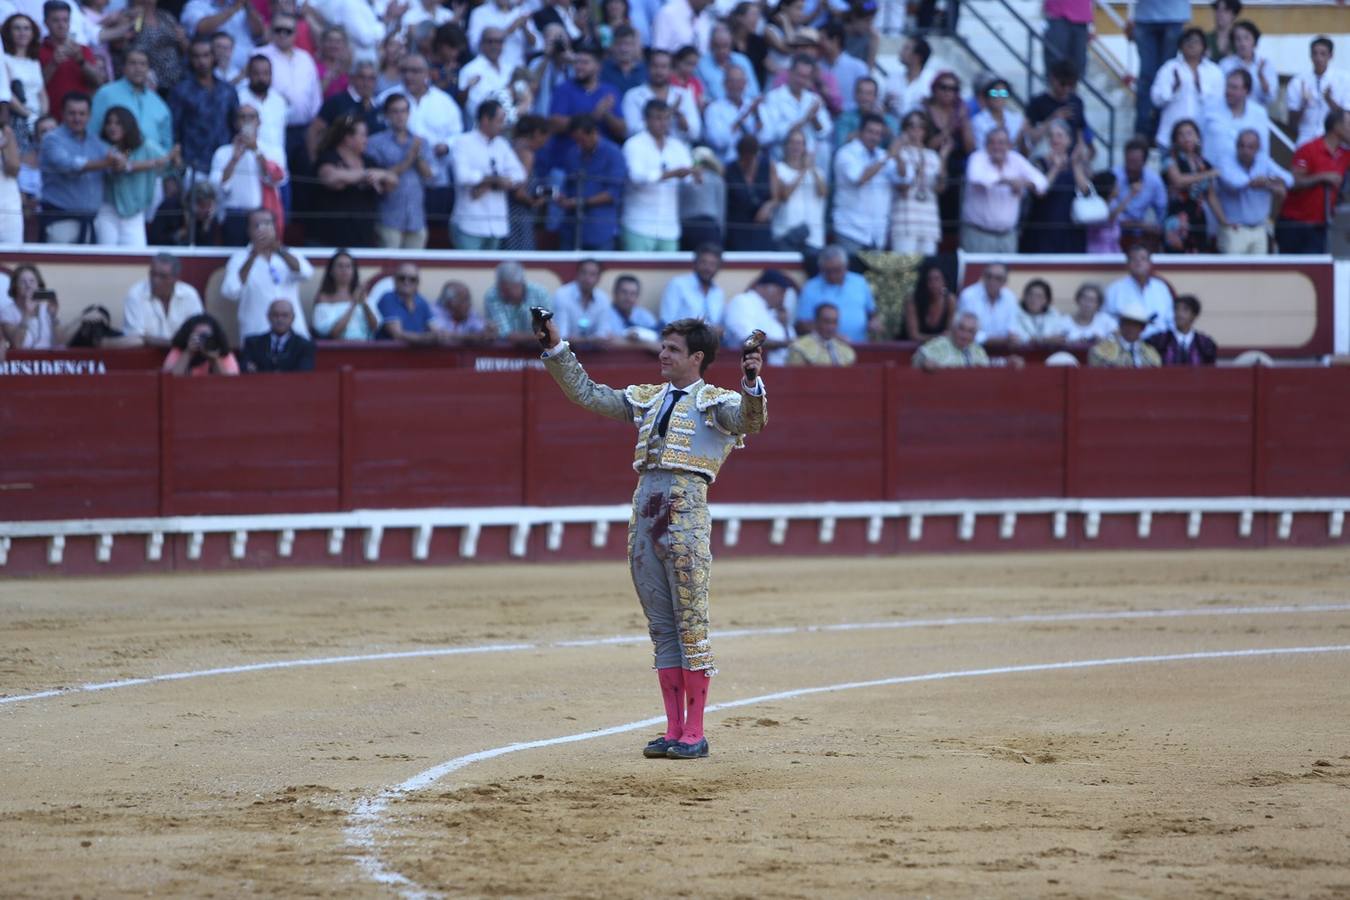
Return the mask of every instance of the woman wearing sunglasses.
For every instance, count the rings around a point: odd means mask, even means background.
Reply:
[[[1011,95],[1009,83],[999,77],[988,83],[980,95],[982,109],[971,118],[971,125],[977,147],[983,147],[989,132],[997,128],[1003,128],[1009,135],[1014,149],[1022,146],[1025,120],[1022,114],[1008,105]]]

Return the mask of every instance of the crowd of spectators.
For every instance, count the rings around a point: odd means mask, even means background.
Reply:
[[[114,244],[252,244],[247,217],[259,208],[272,211],[278,235],[310,246],[661,251],[715,242],[736,250],[888,249],[921,255],[954,248],[995,253],[1119,250],[1138,242],[1174,252],[1320,252],[1350,157],[1350,77],[1333,66],[1333,41],[1320,37],[1311,44],[1311,65],[1282,91],[1298,146],[1289,172],[1270,161],[1270,105],[1282,88],[1237,0],[1218,0],[1214,33],[1189,26],[1190,0],[1140,0],[1130,26],[1141,60],[1137,133],[1120,166],[1109,167],[1075,90],[1086,59],[1082,0],[1047,3],[1049,88],[1019,108],[1007,79],[987,74],[968,88],[917,33],[880,66],[873,0],[606,0],[483,0],[478,4],[429,0],[165,0],[25,0],[0,22],[7,76],[0,83],[0,240]],[[950,28],[958,5],[950,3],[917,19]]]

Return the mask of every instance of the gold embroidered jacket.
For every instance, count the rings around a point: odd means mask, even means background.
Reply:
[[[545,357],[545,366],[569,400],[591,411],[618,421],[632,422],[638,429],[633,466],[637,470],[656,468],[699,473],[714,479],[731,450],[745,446],[743,436],[760,432],[767,421],[767,407],[762,381],[759,395],[725,390],[699,381],[687,388],[688,393],[675,402],[664,440],[655,429],[670,383],[633,385],[621,390],[593,382],[568,346],[555,355]]]

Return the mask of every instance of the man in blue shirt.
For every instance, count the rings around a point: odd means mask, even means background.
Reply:
[[[1219,157],[1225,161],[1219,168],[1219,182],[1217,194],[1225,223],[1218,232],[1218,249],[1221,254],[1266,255],[1269,251],[1267,227],[1282,204],[1293,179],[1290,173],[1276,165],[1261,148],[1262,134],[1247,128],[1238,135],[1234,155]]]
[[[386,97],[383,108],[390,127],[368,138],[366,153],[380,166],[399,178],[397,186],[382,195],[379,206],[380,220],[376,230],[382,247],[406,249],[424,249],[427,239],[427,227],[424,203],[424,184],[432,178],[432,151],[423,139],[409,132],[410,104],[408,98],[399,92]]]
[[[1158,236],[1166,216],[1167,202],[1167,191],[1159,174],[1146,165],[1150,145],[1146,138],[1134,137],[1125,144],[1124,163],[1113,170],[1120,193],[1112,211],[1122,208],[1119,218],[1122,236],[1134,239]]]
[[[157,93],[148,87],[149,59],[146,51],[134,49],[127,52],[123,69],[123,77],[99,88],[93,97],[91,118],[94,130],[101,133],[107,111],[112,107],[121,106],[131,112],[144,137],[167,152],[174,145],[173,124],[170,109]]]
[[[621,26],[615,30],[613,42],[610,49],[610,57],[604,61],[601,72],[601,80],[614,87],[621,95],[634,88],[647,83],[648,79],[647,65],[641,59],[641,45],[636,31],[630,26]]]
[[[117,150],[112,150],[89,129],[91,98],[85,93],[71,92],[64,96],[62,111],[63,124],[47,134],[40,144],[40,166],[42,174],[41,217],[46,243],[94,243],[93,220],[103,199],[105,170],[122,171],[127,163],[126,157]]]
[[[569,135],[571,118],[580,115],[590,115],[612,139],[620,142],[626,139],[626,125],[621,114],[621,95],[613,86],[600,80],[602,54],[598,48],[591,46],[577,50],[572,65],[573,77],[558,84],[553,90],[549,103],[549,125],[553,135],[548,146],[542,155],[549,168],[561,168],[574,143]]]
[[[434,316],[430,304],[418,291],[420,276],[419,268],[411,263],[402,263],[395,272],[395,291],[385,293],[378,302],[377,309],[382,321],[380,336],[412,345],[432,345],[437,343],[437,337],[430,327]]]
[[[231,142],[238,103],[238,91],[214,75],[214,57],[210,37],[202,36],[193,40],[190,50],[191,75],[180,80],[174,87],[169,98],[175,137],[170,143],[180,145],[185,167],[197,173],[203,181],[210,172],[212,157],[216,149]]]
[[[820,273],[806,282],[796,309],[797,329],[801,334],[811,329],[817,307],[823,303],[834,304],[839,310],[838,335],[851,343],[863,342],[880,327],[880,320],[870,286],[862,275],[848,271],[848,253],[840,245],[831,245],[821,251],[819,258]]]
[[[561,231],[562,246],[584,250],[614,250],[619,231],[619,211],[627,170],[622,151],[617,145],[601,136],[596,122],[590,115],[579,115],[571,120],[570,130],[572,145],[561,162],[567,176],[559,203],[566,215]]]
[[[1135,92],[1137,101],[1135,133],[1150,135],[1155,131],[1154,115],[1155,111],[1151,99],[1151,90],[1155,75],[1163,62],[1175,55],[1183,26],[1191,19],[1191,0],[1139,0],[1133,8],[1133,17],[1126,25],[1126,37],[1136,43],[1139,55],[1139,74]]]

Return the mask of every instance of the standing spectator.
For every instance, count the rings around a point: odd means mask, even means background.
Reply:
[[[33,135],[39,119],[49,113],[49,101],[43,76],[43,69],[39,59],[39,33],[37,24],[31,17],[17,12],[5,19],[0,31],[11,90],[10,107],[17,136],[22,131],[24,149],[37,142]]]
[[[837,84],[842,103],[842,112],[856,108],[855,89],[856,82],[861,78],[868,77],[869,70],[866,63],[845,51],[846,34],[843,25],[836,21],[831,21],[821,31],[819,67],[833,76]]]
[[[714,282],[722,263],[722,248],[715,244],[703,244],[694,251],[693,271],[671,278],[662,294],[659,311],[661,323],[665,324],[687,318],[698,319],[719,330],[724,322],[725,292]]]
[[[36,266],[24,264],[13,268],[6,297],[0,297],[0,336],[11,347],[18,349],[50,349],[63,343],[66,331],[60,328],[58,303],[53,299],[35,298],[36,291],[47,288]]]
[[[234,70],[242,70],[255,51],[256,42],[265,40],[265,22],[258,8],[249,0],[190,0],[182,9],[182,26],[190,33],[203,36],[227,35],[231,41],[230,56],[227,64]]]
[[[336,120],[320,147],[316,161],[319,189],[314,193],[312,217],[305,227],[310,239],[321,246],[349,245],[359,247],[375,247],[375,228],[378,217],[377,209],[381,196],[397,187],[398,178],[388,170],[379,167],[375,159],[367,153],[368,134],[364,121],[349,114]]]
[[[200,296],[191,285],[180,280],[181,260],[169,253],[158,253],[151,260],[148,278],[137,281],[129,290],[123,302],[123,332],[125,337],[151,347],[167,348],[173,336],[186,320],[205,311]]]
[[[652,23],[651,48],[672,53],[682,47],[690,45],[706,48],[714,19],[710,8],[712,0],[667,0],[661,6]]]
[[[814,28],[808,27],[797,30],[790,43],[790,48],[793,54],[785,67],[773,76],[769,86],[775,88],[790,83],[791,63],[799,56],[809,59],[812,64],[812,71],[806,85],[807,89],[816,93],[823,99],[827,113],[832,117],[837,115],[842,111],[844,98],[841,94],[838,83],[833,73],[820,64],[820,33]]]
[[[949,333],[931,339],[922,345],[913,356],[911,365],[924,371],[932,372],[945,368],[989,367],[990,363],[988,355],[982,346],[975,342],[977,323],[975,316],[967,312],[960,312],[954,317]]]
[[[258,209],[249,215],[247,222],[250,241],[249,246],[234,253],[228,260],[220,290],[224,298],[238,305],[238,334],[243,335],[256,334],[268,329],[266,312],[273,300],[289,299],[295,312],[295,330],[307,338],[309,334],[299,296],[299,286],[313,276],[313,268],[307,260],[281,244],[274,215],[267,209]]]
[[[655,341],[658,335],[659,323],[655,315],[649,310],[638,304],[641,291],[640,281],[634,276],[625,274],[615,279],[613,303],[609,317],[609,329],[619,340],[627,342]]]
[[[469,116],[476,120],[478,107],[485,101],[508,89],[511,79],[512,70],[501,59],[504,36],[502,29],[488,27],[481,36],[479,54],[459,71],[458,88],[461,94],[466,96],[465,109]]]
[[[1103,310],[1104,298],[1102,289],[1094,283],[1083,283],[1078,289],[1075,295],[1075,312],[1068,318],[1065,340],[1070,343],[1095,343],[1108,337],[1116,331],[1117,325],[1115,318]]]
[[[1201,152],[1199,130],[1192,120],[1179,120],[1174,127],[1164,175],[1169,187],[1168,217],[1164,225],[1164,245],[1173,252],[1201,252],[1208,248],[1210,212],[1219,213],[1216,191],[1216,170]]]
[[[943,268],[935,262],[930,262],[921,268],[909,302],[904,306],[904,330],[901,337],[908,340],[922,342],[947,332],[957,311],[957,301],[950,288]]]
[[[350,74],[353,69],[350,44],[344,31],[338,28],[329,27],[323,31],[315,64],[319,74],[321,94],[325,101],[346,91],[350,83]]]
[[[766,95],[762,112],[765,125],[765,143],[776,147],[791,131],[800,129],[807,140],[807,151],[815,154],[818,144],[823,149],[828,148],[832,130],[832,121],[823,97],[811,89],[816,73],[816,64],[810,56],[799,54],[792,59],[786,83],[769,91]]]
[[[1113,170],[1119,192],[1111,211],[1119,223],[1123,240],[1131,242],[1142,240],[1149,242],[1156,241],[1166,215],[1167,203],[1167,190],[1159,174],[1146,165],[1149,152],[1149,143],[1145,138],[1135,137],[1126,142],[1122,165]]]
[[[564,248],[594,251],[615,250],[619,229],[619,213],[627,172],[623,150],[602,136],[594,119],[586,115],[573,117],[570,126],[572,145],[563,159],[563,169],[567,174],[559,204],[565,215],[562,223],[561,242]]]
[[[431,328],[433,315],[429,302],[419,293],[420,271],[414,263],[406,262],[399,265],[394,276],[395,290],[385,293],[378,302],[378,310],[382,322],[380,336],[415,346],[437,344],[437,336]]]
[[[1285,90],[1285,101],[1289,113],[1288,124],[1297,131],[1296,145],[1301,146],[1320,138],[1327,115],[1333,111],[1350,107],[1350,75],[1330,67],[1334,51],[1333,41],[1323,35],[1314,39],[1310,46],[1311,70],[1295,75],[1288,83]]]
[[[501,62],[509,71],[521,66],[536,47],[538,36],[530,21],[530,7],[527,3],[518,5],[512,0],[491,0],[474,8],[468,17],[467,36],[470,49],[475,53],[481,53],[481,40],[489,28],[496,29],[502,36]]]
[[[323,90],[317,66],[311,54],[295,45],[297,19],[292,15],[278,12],[273,15],[271,26],[271,42],[257,52],[269,60],[271,72],[271,86],[286,102],[285,127],[285,147],[288,158],[302,164],[306,161],[305,138],[307,127],[319,112],[323,102]]]
[[[396,30],[397,22],[408,6],[403,3],[391,3],[383,7],[383,14],[377,14],[377,6],[368,2],[352,2],[348,0],[310,0],[306,8],[318,14],[323,23],[333,27],[342,27],[352,45],[353,56],[356,61],[376,61],[378,45],[390,31]]]
[[[1069,329],[1068,317],[1054,309],[1052,305],[1053,300],[1051,286],[1044,280],[1036,277],[1024,286],[1018,314],[1014,318],[1010,333],[1012,343],[1019,345],[1058,345],[1064,342]]]
[[[737,69],[746,77],[742,90],[745,99],[752,100],[761,94],[754,66],[745,55],[733,49],[733,37],[730,28],[724,24],[718,24],[712,30],[709,41],[709,53],[700,60],[698,67],[698,75],[704,86],[707,98],[711,102],[725,99],[727,95],[725,84],[726,77],[732,69]]]
[[[288,104],[279,91],[272,89],[272,66],[269,57],[256,55],[249,59],[247,66],[247,81],[238,87],[238,98],[240,105],[249,105],[256,109],[260,115],[259,139],[271,147],[285,149],[287,145],[287,134]],[[289,159],[286,164],[289,170]]]
[[[1023,146],[1025,123],[1023,115],[1007,105],[1011,96],[1009,83],[1003,78],[995,78],[985,84],[982,90],[983,106],[971,119],[971,125],[976,147],[982,147],[986,145],[988,133],[998,127],[1006,131],[1013,147]]]
[[[985,267],[979,281],[968,286],[961,291],[958,300],[958,311],[972,313],[976,318],[978,329],[977,340],[981,343],[990,340],[1001,341],[1009,339],[1019,308],[1018,298],[1007,286],[1010,271],[1005,263],[993,263]]]
[[[1060,59],[1049,67],[1047,91],[1033,97],[1026,107],[1026,124],[1024,132],[1024,140],[1027,147],[1034,147],[1043,137],[1050,121],[1059,120],[1070,126],[1076,141],[1081,139],[1090,146],[1092,142],[1082,99],[1076,92],[1080,70],[1067,60]]]
[[[901,131],[899,120],[884,109],[880,101],[878,84],[871,76],[864,76],[855,80],[853,88],[853,105],[835,120],[834,146],[836,150],[857,136],[863,116],[869,114],[878,115],[883,119],[886,129],[881,145],[884,149],[889,149],[892,137]]]
[[[214,60],[214,73],[218,78],[236,88],[245,76],[243,63],[234,63],[235,40],[231,35],[222,31],[218,31],[213,34],[209,34]],[[203,31],[198,34],[199,37],[207,36],[208,32]]]
[[[967,106],[960,96],[960,81],[953,73],[944,71],[932,82],[933,94],[922,107],[935,128],[929,147],[941,151],[947,146],[946,187],[939,197],[939,211],[945,235],[955,236],[962,216],[963,186],[965,182],[969,156],[976,150]]]
[[[1074,150],[1075,142],[1068,125],[1059,120],[1051,120],[1048,131],[1049,139],[1048,153],[1034,161],[1037,168],[1044,172],[1049,186],[1045,194],[1033,199],[1023,231],[1022,244],[1024,253],[1083,253],[1086,246],[1085,228],[1073,222],[1072,211],[1075,198],[1092,190],[1084,152]]]
[[[491,332],[482,318],[472,311],[472,296],[467,285],[460,281],[451,280],[444,284],[433,312],[432,328],[441,343],[455,343],[464,344],[487,340],[491,337]]]
[[[840,317],[839,333],[850,343],[861,343],[880,329],[880,318],[870,286],[862,275],[848,271],[848,251],[835,243],[824,248],[818,256],[819,274],[808,280],[802,290],[796,313],[798,331],[803,332],[810,328],[817,307],[823,303],[831,303],[839,309]]]
[[[1145,311],[1144,319],[1135,318],[1148,326],[1144,337],[1172,328],[1173,322],[1173,295],[1169,284],[1154,276],[1150,251],[1144,246],[1136,245],[1130,249],[1127,255],[1128,275],[1108,285],[1106,296],[1106,311],[1118,319],[1124,319],[1126,309],[1141,309]]]
[[[888,79],[885,90],[885,104],[894,115],[902,117],[915,110],[920,109],[933,92],[933,84],[939,73],[936,62],[930,65],[931,47],[923,37],[912,36],[905,39],[898,54],[899,66]]]
[[[367,153],[376,167],[387,170],[397,181],[395,187],[383,194],[379,202],[379,222],[376,227],[380,246],[397,249],[424,249],[427,242],[427,226],[424,205],[424,183],[432,176],[430,148],[422,138],[412,134],[408,128],[410,106],[406,96],[395,94],[385,99],[384,110],[389,127],[368,140]]]
[[[701,137],[702,125],[699,110],[691,93],[686,89],[670,83],[671,65],[671,55],[662,51],[654,51],[649,55],[647,83],[626,91],[621,102],[622,114],[630,137],[638,134],[647,123],[646,114],[647,104],[653,100],[663,101],[669,109],[673,122],[671,134],[682,143],[691,144]]]
[[[644,111],[646,128],[630,137],[624,144],[623,153],[628,177],[622,216],[624,250],[631,252],[668,252],[677,249],[680,235],[679,183],[692,179],[697,180],[701,177],[695,170],[689,148],[682,141],[670,135],[671,110],[663,100],[649,100]]]
[[[612,338],[610,310],[612,303],[608,295],[597,286],[602,272],[601,264],[595,259],[586,258],[578,262],[574,280],[561,286],[553,297],[552,305],[559,334],[564,340],[583,340]]]
[[[1326,253],[1328,226],[1350,164],[1350,111],[1338,109],[1327,114],[1325,135],[1300,146],[1295,152],[1292,162],[1293,186],[1283,204],[1277,226],[1277,240],[1281,254]]]
[[[1177,296],[1174,306],[1174,324],[1170,330],[1153,335],[1146,342],[1159,353],[1162,366],[1214,366],[1217,356],[1217,346],[1211,337],[1194,329],[1194,323],[1201,311],[1200,301],[1194,295],[1186,294]]]
[[[898,148],[896,155],[897,170],[902,165],[910,182],[895,185],[890,212],[890,247],[893,252],[911,255],[929,256],[936,253],[942,232],[937,199],[945,187],[947,159],[953,148],[952,142],[945,142],[939,152],[929,148],[928,144],[934,133],[933,125],[923,110],[913,110],[905,115],[902,128],[897,140]]]
[[[1093,192],[1107,204],[1108,214],[1106,221],[1086,226],[1086,252],[1113,254],[1121,251],[1121,236],[1120,217],[1124,209],[1118,202],[1120,194],[1115,172],[1109,170],[1101,170],[1092,175]]]
[[[1015,253],[1017,249],[1021,202],[1028,193],[1043,195],[1048,188],[1047,177],[1020,154],[1010,148],[1010,137],[1004,129],[994,129],[988,135],[985,149],[971,155],[967,168],[961,230],[961,248],[968,252]]]
[[[1161,66],[1151,88],[1151,101],[1162,111],[1156,133],[1156,141],[1165,152],[1169,148],[1172,132],[1177,122],[1184,120],[1202,122],[1210,111],[1220,103],[1224,92],[1224,77],[1221,69],[1205,57],[1205,41],[1203,32],[1197,28],[1187,28],[1177,43],[1178,55]]]
[[[723,82],[723,97],[710,103],[704,113],[704,139],[725,163],[735,159],[737,143],[745,136],[752,136],[759,140],[764,131],[761,113],[762,95],[750,96],[748,92],[748,78],[740,69],[733,67],[727,70]]]
[[[547,290],[536,283],[528,281],[523,267],[516,261],[508,261],[497,265],[493,286],[484,294],[484,306],[489,325],[498,337],[516,344],[537,346],[537,339],[534,334],[530,309],[536,307],[551,309],[551,301]]]
[[[678,199],[680,211],[680,249],[690,251],[704,243],[724,244],[727,203],[727,192],[722,166],[711,149],[706,147],[696,147],[691,153],[695,178],[680,183],[678,187]]]
[[[1137,107],[1134,131],[1136,135],[1154,133],[1154,103],[1152,89],[1160,67],[1177,46],[1184,27],[1191,15],[1190,0],[1140,0],[1133,8],[1133,18],[1126,23],[1125,33],[1127,38],[1135,43],[1139,56],[1139,72],[1136,88]],[[1204,37],[1201,33],[1201,53],[1204,48]],[[1079,68],[1080,74],[1086,70]]]
[[[1254,131],[1246,130],[1237,137],[1235,155],[1228,158],[1219,170],[1217,194],[1224,224],[1218,234],[1218,250],[1222,254],[1265,255],[1269,252],[1269,232],[1273,229],[1274,217],[1293,181],[1292,176],[1275,164],[1260,146],[1260,138]]]
[[[269,305],[267,315],[270,328],[267,332],[248,336],[244,338],[241,354],[244,363],[243,370],[250,373],[313,371],[315,361],[315,345],[292,330],[295,315],[288,300],[275,300]]]
[[[685,46],[676,51],[672,57],[672,73],[669,82],[674,86],[680,87],[690,92],[697,107],[701,112],[710,100],[706,95],[704,86],[697,73],[700,56],[699,51],[694,46]]]
[[[189,47],[187,33],[172,12],[159,8],[154,0],[132,0],[127,6],[121,26],[108,22],[107,6],[101,28],[91,28],[91,43],[96,43],[98,36],[115,44],[116,39],[110,35],[126,29],[129,37],[125,51],[141,51],[147,54],[153,88],[166,95],[183,76],[183,58]],[[93,19],[86,11],[86,20]]]
[[[1233,31],[1233,52],[1219,61],[1220,69],[1228,76],[1237,71],[1244,71],[1249,75],[1248,91],[1251,100],[1263,109],[1274,100],[1279,87],[1279,76],[1274,63],[1258,52],[1257,45],[1260,39],[1260,30],[1253,22],[1243,20],[1235,25]]]
[[[787,290],[796,290],[796,284],[778,269],[766,269],[746,291],[732,298],[727,305],[725,315],[725,340],[728,346],[739,347],[757,330],[765,332],[764,354],[766,362],[775,365],[785,365],[788,360],[788,348],[796,338],[791,317],[785,305]]]
[[[178,376],[202,377],[212,375],[238,376],[240,372],[238,361],[229,348],[229,342],[219,322],[207,313],[190,317],[178,330],[173,337],[161,371]]]
[[[573,78],[559,85],[551,98],[549,113],[551,129],[556,133],[551,159],[559,165],[573,146],[569,134],[569,125],[572,117],[585,114],[590,116],[599,124],[603,124],[607,136],[620,141],[627,138],[626,124],[620,113],[621,97],[617,90],[599,78],[602,55],[596,47],[587,47],[579,49],[573,60]]]
[[[510,144],[501,134],[506,125],[506,114],[500,102],[487,100],[478,106],[475,130],[457,139],[454,155],[456,201],[453,212],[455,246],[460,249],[485,250],[498,249],[509,232],[507,195],[526,180],[527,174]]]
[[[1093,19],[1093,6],[1091,0],[1044,0],[1043,13],[1046,23],[1043,63],[1046,70],[1051,72],[1056,62],[1066,62],[1074,66],[1075,72],[1084,72],[1087,68],[1089,32],[1088,27]]]
[[[373,136],[383,130],[382,105],[376,102],[377,75],[375,65],[367,61],[356,63],[347,79],[347,84],[342,90],[326,98],[314,120],[308,125],[305,140],[308,159],[313,159],[325,133],[341,115],[352,113],[366,121],[369,134]],[[395,81],[392,90],[382,95],[384,99],[393,94],[403,92],[400,88],[401,82]],[[458,115],[458,106],[453,104],[454,115]]]
[[[63,98],[63,124],[44,137],[39,145],[42,174],[42,229],[47,243],[92,243],[94,238],[93,221],[103,200],[103,172],[123,169],[127,163],[126,157],[89,132],[90,97],[74,91]]]
[[[858,137],[841,147],[834,159],[835,193],[832,222],[835,241],[853,254],[863,249],[884,249],[889,233],[889,216],[892,192],[896,185],[909,185],[912,180],[908,172],[901,170],[897,164],[899,145],[889,154],[879,147],[885,132],[885,120],[874,114],[867,114],[862,119]]]
[[[641,60],[641,45],[636,31],[630,26],[621,26],[615,30],[614,39],[607,58],[602,65],[601,80],[614,87],[623,97],[628,91],[647,83],[648,79],[647,65]]]
[[[1204,122],[1203,146],[1212,157],[1212,162],[1221,163],[1235,145],[1238,134],[1245,130],[1253,130],[1260,136],[1262,143],[1261,150],[1268,150],[1269,133],[1272,126],[1267,111],[1251,99],[1252,76],[1243,69],[1235,69],[1225,77],[1224,101],[1210,110]]]
[[[91,120],[101,128],[110,109],[121,106],[132,114],[140,132],[147,140],[167,153],[174,143],[173,123],[170,108],[153,89],[149,82],[150,69],[148,56],[144,51],[132,50],[126,54],[122,78],[100,87],[92,99]]]
[[[1217,63],[1235,52],[1236,37],[1234,29],[1237,16],[1241,13],[1243,6],[1241,0],[1212,0],[1211,7],[1213,11],[1215,28],[1206,35],[1207,53],[1210,59]]]
[[[171,119],[174,129],[174,143],[180,146],[183,164],[191,171],[186,183],[195,184],[211,172],[213,155],[218,148],[231,143],[231,125],[236,121],[238,98],[237,91],[214,75],[214,61],[209,38],[197,37],[191,44],[189,56],[191,75],[178,81],[170,94]]]
[[[1141,338],[1147,327],[1156,327],[1156,321],[1150,326],[1150,321],[1155,317],[1142,303],[1132,299],[1119,308],[1117,332],[1096,344],[1089,350],[1088,365],[1095,367],[1122,368],[1152,368],[1161,366],[1161,359],[1156,349]]]
[[[777,204],[774,196],[771,178],[772,161],[761,150],[759,143],[753,136],[748,135],[739,139],[737,159],[727,169],[725,176],[727,196],[726,225],[728,251],[766,251],[774,249],[771,224]]]
[[[260,136],[260,119],[257,109],[250,105],[236,106],[236,132],[232,140],[216,149],[210,160],[209,177],[221,200],[224,216],[222,238],[227,246],[244,246],[249,240],[248,220],[253,211],[265,206],[265,194],[273,193],[289,178],[283,148],[267,144]]]
[[[91,93],[104,83],[107,73],[89,48],[78,43],[71,33],[71,5],[63,0],[48,0],[42,6],[48,36],[41,43],[38,56],[51,108],[64,109],[64,97],[69,93]]]
[[[132,113],[124,107],[116,106],[107,111],[101,136],[106,143],[124,159],[122,166],[107,171],[103,201],[99,207],[93,224],[98,244],[140,248],[146,247],[146,214],[154,199],[159,171],[171,162],[171,155],[163,148],[142,136]]]
[[[379,319],[361,283],[357,263],[350,253],[340,249],[330,258],[314,300],[312,312],[314,334],[318,339],[365,341],[373,340],[379,328]]]
[[[391,89],[381,96],[380,103],[394,92],[402,93],[410,102],[409,130],[424,140],[430,149],[432,158],[432,177],[425,190],[425,208],[429,222],[435,226],[448,221],[452,199],[451,176],[454,164],[451,147],[465,131],[459,106],[449,94],[429,82],[430,68],[424,56],[409,53],[400,64],[403,81],[401,87]]]
[[[513,128],[510,141],[512,149],[527,177],[508,194],[508,234],[503,243],[503,249],[518,251],[536,249],[536,227],[549,224],[550,205],[557,191],[557,185],[551,172],[544,170],[549,164],[544,158],[544,150],[550,139],[548,121],[541,116],[525,115],[518,120]]]
[[[25,219],[23,194],[20,189],[19,176],[21,169],[21,156],[17,138],[11,125],[11,114],[8,105],[0,100],[0,244],[23,244]]]
[[[787,365],[834,366],[850,366],[856,363],[856,352],[849,344],[838,337],[839,310],[833,303],[823,302],[816,307],[812,331],[795,340],[788,349]]]
[[[783,141],[783,160],[773,163],[770,173],[776,207],[771,231],[779,249],[816,252],[825,245],[825,207],[828,190],[826,177],[808,151],[805,136],[800,130],[792,130]]]

